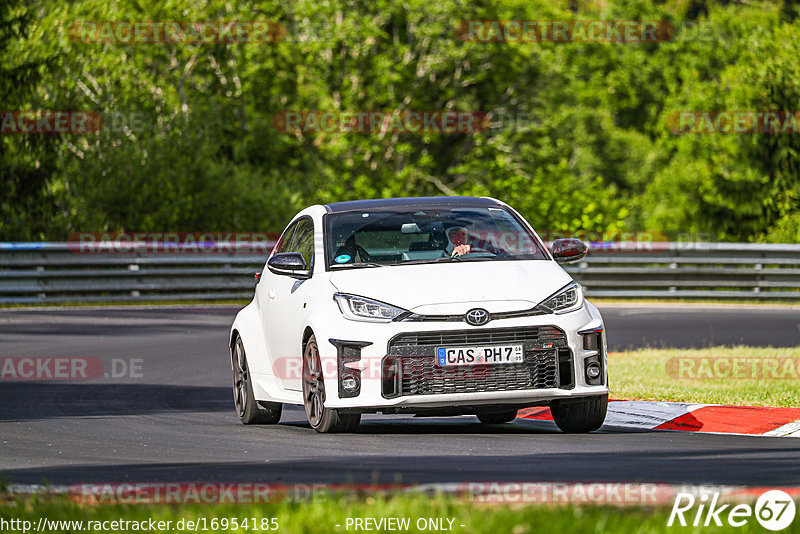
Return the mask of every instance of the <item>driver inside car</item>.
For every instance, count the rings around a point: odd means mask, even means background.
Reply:
[[[450,252],[450,256],[452,257],[465,255],[470,253],[471,245],[467,244],[468,233],[465,227],[451,227],[447,232],[449,243],[448,250],[452,245],[452,249]]]

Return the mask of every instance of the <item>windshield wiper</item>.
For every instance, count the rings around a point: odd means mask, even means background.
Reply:
[[[330,269],[333,270],[341,268],[349,268],[372,267],[383,267],[384,265],[379,263],[373,262],[355,262],[353,263],[348,263],[336,264],[330,265]]]
[[[492,256],[478,255],[468,255],[451,256],[432,259],[419,259],[403,261],[391,265],[401,265],[416,264],[435,263],[458,262],[464,261],[466,262],[473,261],[493,260],[499,256],[496,255]]]
[[[498,255],[491,256],[479,255],[465,255],[463,256],[458,256],[459,261],[476,261],[493,260],[499,257]]]
[[[435,263],[439,263],[457,261],[462,261],[464,257],[460,256],[454,256],[450,257],[445,257],[430,259],[419,259],[402,261],[392,265],[403,265],[416,264]]]

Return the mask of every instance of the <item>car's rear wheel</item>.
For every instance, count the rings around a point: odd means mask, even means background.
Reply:
[[[600,428],[606,417],[608,401],[608,395],[603,395],[585,398],[554,401],[551,405],[551,413],[556,424],[564,433],[582,433],[591,432]]]
[[[312,335],[306,344],[303,356],[303,394],[305,411],[310,425],[314,430],[321,433],[334,432],[352,432],[356,430],[360,423],[361,414],[343,414],[338,410],[325,407],[325,387],[318,347],[314,334]]]
[[[517,415],[517,410],[507,410],[509,411],[485,413],[478,413],[477,416],[481,423],[486,424],[500,424],[510,422],[516,419]]]
[[[282,403],[268,403],[268,407],[263,405],[267,403],[259,404],[254,397],[251,378],[244,347],[241,338],[237,336],[232,346],[231,353],[233,373],[233,391],[235,408],[240,420],[243,424],[277,424],[281,418],[282,410]]]

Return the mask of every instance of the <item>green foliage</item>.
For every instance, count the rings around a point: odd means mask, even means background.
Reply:
[[[614,399],[649,400],[751,406],[796,407],[800,399],[796,385],[799,371],[794,368],[800,354],[799,348],[751,347],[744,346],[726,347],[716,346],[712,348],[692,349],[647,349],[609,354],[609,365],[611,394]],[[731,375],[731,365],[741,366],[744,371],[738,371],[738,375]],[[681,363],[689,370],[685,375],[678,375]],[[723,359],[729,366],[714,364]]]
[[[671,230],[683,229],[709,233],[721,239],[748,240],[765,233],[769,234],[776,221],[800,210],[800,134],[752,134],[692,134],[664,140],[673,152],[669,163],[658,173],[649,190],[650,225]],[[796,38],[800,25],[777,24],[777,13],[759,8],[740,13],[719,9],[713,11],[709,19],[713,26],[722,29],[729,48],[716,50],[711,59],[718,67],[714,70],[703,71],[692,64],[681,69],[679,76],[685,80],[683,86],[674,92],[662,116],[662,123],[667,124],[667,114],[677,110],[738,110],[769,111],[798,110],[800,102],[800,45]]]
[[[93,110],[107,118],[100,134],[0,135],[0,239],[63,239],[72,231],[279,231],[296,211],[310,204],[357,198],[455,194],[495,196],[515,206],[540,230],[574,231],[661,230],[669,233],[704,232],[723,240],[796,240],[800,189],[799,135],[673,135],[666,125],[675,110],[800,110],[800,34],[793,3],[663,2],[640,0],[614,3],[534,0],[469,1],[379,0],[371,2],[185,1],[13,0],[0,7],[0,86],[2,109]],[[674,40],[657,43],[472,42],[459,40],[456,29],[462,20],[550,20],[587,19],[668,20],[677,30]],[[84,43],[70,39],[70,26],[79,21],[276,20],[288,29],[285,38],[276,43]],[[490,128],[477,134],[385,133],[287,133],[275,128],[275,116],[283,111],[477,111],[491,114]],[[712,30],[698,39],[698,27]]]
[[[39,239],[46,236],[50,231],[49,223],[54,220],[55,202],[48,186],[50,178],[57,172],[55,157],[58,142],[50,136],[0,135],[0,237],[13,238],[18,240]],[[53,66],[54,58],[45,53],[32,57],[21,56],[17,52],[19,44],[29,38],[35,23],[37,10],[35,6],[27,6],[23,0],[6,0],[0,4],[0,104],[0,109],[4,111],[24,110],[44,105],[37,91],[43,77]]]

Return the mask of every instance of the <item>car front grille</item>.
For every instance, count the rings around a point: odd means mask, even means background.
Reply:
[[[395,336],[389,343],[389,354],[383,359],[382,374],[382,394],[387,398],[402,396],[501,391],[563,387],[572,382],[570,377],[559,378],[566,368],[563,365],[565,354],[571,365],[565,334],[554,326],[541,326],[507,329],[412,333]],[[479,345],[497,343],[524,343],[524,362],[513,364],[482,365],[451,367],[439,367],[436,362],[436,348],[442,346]]]

